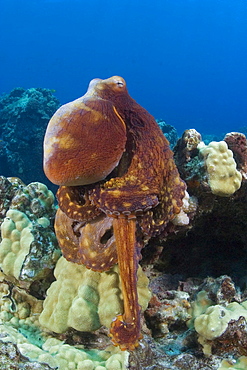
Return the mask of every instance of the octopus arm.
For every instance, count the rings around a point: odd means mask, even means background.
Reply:
[[[68,216],[59,209],[58,208],[55,221],[55,229],[58,240],[63,256],[69,261],[79,264],[84,264],[86,267],[95,271],[101,272],[109,270],[113,265],[117,263],[117,255],[115,239],[113,233],[112,219],[102,215],[97,218],[97,219],[87,223],[82,223],[75,220],[71,220]]]
[[[103,211],[109,214],[126,213],[133,213],[137,211],[145,211],[158,205],[159,201],[159,197],[167,177],[169,176],[168,171],[169,161],[173,161],[171,152],[168,142],[159,128],[154,118],[145,112],[144,116],[146,120],[140,119],[131,122],[128,115],[125,119],[128,130],[127,144],[128,152],[133,148],[133,153],[128,167],[123,175],[110,178],[109,180],[97,187],[90,194],[90,199]],[[125,166],[120,162],[123,168]],[[133,120],[133,114],[131,120]]]
[[[80,222],[84,222],[89,221],[95,218],[101,214],[101,211],[97,207],[93,205],[89,199],[87,187],[77,186],[61,186],[58,190],[56,195],[60,209],[71,219],[76,220]]]
[[[114,234],[116,239],[117,252],[118,256],[118,262],[120,274],[124,306],[124,311],[123,315],[118,315],[111,325],[110,334],[113,344],[119,346],[123,350],[134,350],[139,345],[139,341],[142,337],[140,330],[140,307],[138,303],[137,282],[137,272],[139,257],[137,253],[138,249],[136,243],[136,218],[125,218],[114,218],[113,223]]]

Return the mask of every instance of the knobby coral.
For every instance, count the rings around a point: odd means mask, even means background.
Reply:
[[[32,283],[40,281],[48,276],[51,272],[60,255],[60,253],[54,232],[53,225],[56,209],[54,205],[54,196],[50,190],[42,183],[36,182],[25,185],[19,178],[7,178],[0,176],[0,223],[1,227],[0,248],[0,266],[5,275],[9,278],[18,281],[18,285],[24,285],[27,287]]]
[[[235,191],[239,189],[241,185],[242,177],[241,173],[236,169],[237,165],[233,157],[233,153],[228,147],[225,141],[215,142],[213,141],[206,146],[202,143],[199,144],[200,149],[200,153],[203,157],[205,161],[206,166],[208,175],[208,180],[212,193],[216,195],[223,196],[228,196],[232,195]]]
[[[88,332],[97,330],[103,325],[109,327],[111,323],[111,319],[122,311],[123,302],[121,295],[121,289],[117,265],[113,266],[109,271],[100,273],[88,269],[83,265],[76,265],[61,257],[56,266],[54,273],[56,281],[52,283],[47,292],[47,296],[44,302],[44,308],[40,316],[39,321],[44,327],[57,333],[65,333],[69,328],[73,328],[79,331]],[[139,300],[143,308],[146,309],[151,295],[148,289],[148,279],[140,267],[138,268],[138,292]]]
[[[66,369],[101,370],[125,370],[128,360],[128,352],[121,352],[118,348],[108,347],[88,350],[84,345],[78,343],[71,345],[65,342],[65,337],[58,339],[40,327],[39,320],[39,316],[43,308],[43,300],[38,299],[28,292],[26,288],[21,288],[6,280],[6,276],[0,270],[0,347],[1,369],[21,368],[30,369],[56,369],[62,370]],[[59,317],[58,306],[62,307],[66,300],[61,295],[72,291],[65,286],[62,281],[62,291],[59,298],[64,302],[58,302],[55,307],[57,323],[60,321],[60,325],[65,321],[63,316]],[[72,277],[76,277],[72,268],[68,272],[69,262],[61,258],[58,263],[56,268],[62,265],[61,275],[72,271],[70,283],[76,285],[77,281]],[[84,283],[84,293],[86,293],[86,287]],[[77,267],[86,269],[83,265]],[[88,273],[97,274],[89,270]],[[107,288],[103,294],[107,295]],[[62,268],[67,264],[67,269]],[[59,294],[57,288],[55,293]],[[69,298],[67,294],[66,299]]]
[[[55,228],[63,255],[70,261],[83,264],[95,271],[106,271],[118,261],[124,304],[124,312],[113,321],[110,331],[113,343],[124,349],[132,350],[137,346],[141,337],[140,330],[140,310],[137,291],[137,274],[138,262],[141,257],[140,250],[151,237],[164,233],[167,225],[180,211],[185,193],[185,184],[180,178],[167,140],[152,116],[129,96],[124,79],[117,76],[105,80],[95,79],[90,82],[87,93],[82,97],[59,108],[50,121],[46,133],[44,143],[44,170],[48,178],[54,183],[60,185],[57,195],[60,209],[58,213]],[[99,245],[82,236],[95,233],[101,222],[106,222],[110,219],[109,225],[104,225]],[[63,234],[66,229],[67,237]]]

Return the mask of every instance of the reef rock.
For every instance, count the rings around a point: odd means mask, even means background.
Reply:
[[[43,139],[47,123],[52,115],[60,105],[58,100],[53,94],[53,90],[42,88],[31,88],[26,90],[23,88],[15,88],[9,94],[5,94],[0,97],[0,175],[21,177],[26,184],[32,181],[38,181],[49,184],[42,170],[42,157]]]

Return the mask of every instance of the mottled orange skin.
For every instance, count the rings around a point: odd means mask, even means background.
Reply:
[[[83,185],[93,183],[103,179],[115,168],[119,161],[125,148],[126,136],[126,127],[121,117],[117,115],[113,103],[98,96],[94,96],[94,85],[97,80],[93,80],[90,84],[87,93],[82,97],[74,101],[60,107],[51,119],[48,125],[44,140],[44,171],[46,175],[54,184],[61,185]],[[93,141],[90,139],[92,136],[96,139]]]
[[[91,162],[86,160],[88,153],[84,153],[78,160],[77,177],[81,178],[80,186],[61,186],[57,195],[60,208],[56,222],[56,231],[61,248],[65,257],[72,261],[85,264],[89,268],[98,271],[103,271],[109,269],[111,265],[117,261],[119,265],[124,303],[124,313],[116,317],[111,326],[110,333],[113,343],[122,349],[133,350],[137,347],[141,338],[140,317],[140,307],[138,303],[137,284],[137,271],[138,263],[141,257],[140,249],[151,237],[162,234],[165,230],[168,223],[180,211],[185,190],[185,184],[180,178],[167,140],[164,136],[154,118],[143,108],[132,99],[128,94],[125,81],[120,77],[115,76],[105,80],[93,80],[90,85],[91,106],[97,110],[103,100],[116,113],[111,122],[119,128],[125,127],[125,135],[122,142],[124,149],[119,163],[113,170],[110,163],[108,172],[105,160],[106,175],[102,180],[101,171],[92,175]],[[97,225],[101,225],[110,239],[114,235],[115,243],[108,247],[102,247],[102,228],[94,242],[83,244],[83,229],[88,223],[97,235]],[[77,127],[91,125],[92,121],[87,121],[88,117],[77,112],[76,117],[71,110],[68,115],[65,111],[66,122],[71,121]],[[49,179],[62,177],[56,163],[49,166],[56,169],[49,178],[50,170],[45,170]],[[96,134],[91,134],[82,140],[93,145],[100,139]],[[115,144],[114,132],[105,149],[110,152]],[[105,218],[114,219],[110,227],[99,223]],[[63,152],[53,152],[53,160],[62,157]],[[96,249],[98,244],[99,259],[94,259]],[[71,172],[69,184],[73,183],[73,177]],[[95,182],[88,182],[93,177],[97,178]],[[50,137],[48,125],[46,137]],[[99,125],[104,126],[104,117]],[[83,176],[79,175],[81,165]],[[85,231],[84,238],[92,238],[87,235]],[[105,154],[100,150],[100,156]],[[84,148],[91,148],[89,144]],[[119,140],[119,149],[122,141]]]

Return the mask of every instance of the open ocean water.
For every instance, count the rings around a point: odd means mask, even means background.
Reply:
[[[188,128],[196,128],[200,133],[216,134],[240,130],[247,125],[247,0],[81,0],[0,0],[0,93],[9,93],[14,87],[43,87],[56,90],[55,94],[62,104],[84,95],[90,80],[96,77],[105,78],[115,75],[120,75],[126,79],[130,95],[158,119],[162,118],[169,124],[175,126],[179,133]]]

